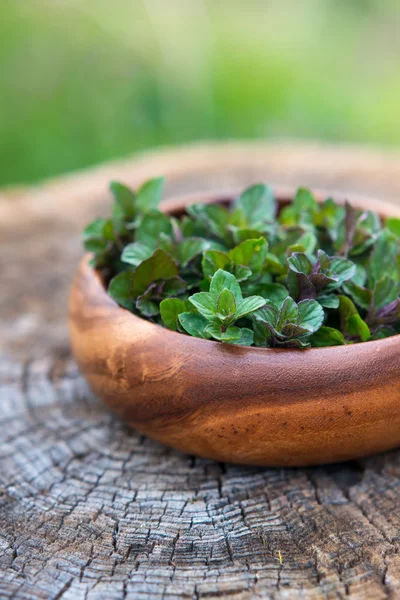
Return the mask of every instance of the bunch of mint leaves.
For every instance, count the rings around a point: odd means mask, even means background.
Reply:
[[[137,315],[173,330],[193,336],[238,345],[283,348],[303,348],[341,345],[380,339],[400,333],[400,219],[390,218],[383,223],[377,213],[353,209],[351,204],[339,205],[331,197],[319,204],[309,189],[299,188],[291,202],[280,210],[271,188],[262,184],[250,186],[229,204],[196,204],[188,207],[184,215],[178,217],[165,214],[158,209],[163,193],[163,177],[146,181],[136,192],[115,181],[110,185],[114,200],[110,218],[94,220],[82,233],[86,250],[92,254],[92,265],[101,272],[110,296],[120,305]]]

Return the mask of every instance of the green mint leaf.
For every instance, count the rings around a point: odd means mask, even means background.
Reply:
[[[359,314],[355,306],[351,300],[352,299],[345,297],[347,296],[339,295],[340,306],[339,307],[340,314],[344,324],[346,323],[349,317],[355,314]]]
[[[266,257],[264,266],[266,271],[272,275],[282,275],[286,273],[286,265],[282,264],[278,257],[274,253],[268,252]]]
[[[277,335],[277,340],[281,340],[299,338],[305,338],[311,335],[311,332],[307,329],[296,323],[288,322],[282,326],[280,331]]]
[[[104,238],[111,242],[116,242],[116,237],[115,235],[113,223],[111,219],[106,219],[103,230],[103,234]]]
[[[311,191],[305,188],[299,188],[296,193],[292,203],[282,209],[279,217],[279,221],[286,226],[303,225],[311,225],[314,223],[318,209],[318,205]]]
[[[370,331],[367,324],[363,321],[351,299],[340,294],[339,299],[340,301],[339,310],[341,322],[341,328],[347,338],[365,341],[370,338]]]
[[[322,307],[330,309],[337,309],[339,306],[339,297],[333,294],[325,294],[317,297],[316,299]]]
[[[312,254],[315,250],[317,246],[318,242],[317,238],[314,232],[310,231],[306,231],[298,240],[297,243],[303,246],[304,248],[304,252],[308,255],[312,255]]]
[[[398,332],[392,327],[388,326],[381,326],[376,329],[374,333],[371,337],[371,340],[377,340],[382,339],[393,336],[393,335],[397,335]]]
[[[126,224],[134,219],[136,215],[135,204],[135,195],[133,191],[126,186],[118,182],[111,182],[110,189],[114,198],[114,201],[112,209],[112,218],[115,230],[118,235],[123,235],[126,231]]]
[[[165,326],[170,329],[176,331],[178,330],[178,318],[181,313],[188,312],[187,302],[181,300],[176,298],[169,298],[161,301],[160,306],[160,311],[162,320]]]
[[[267,221],[272,221],[275,217],[277,208],[272,188],[269,187],[263,184],[256,184],[246,189],[239,197],[235,204],[235,207],[241,209],[249,226],[257,228],[258,225]]]
[[[240,265],[235,265],[233,268],[233,273],[238,282],[243,282],[250,278],[252,276],[252,272],[248,267]]]
[[[375,319],[376,324],[380,325],[384,325],[393,326],[400,331],[400,297],[395,300],[387,304],[378,310],[375,315]]]
[[[372,298],[372,294],[371,290],[365,288],[357,284],[352,281],[349,281],[343,284],[343,290],[353,301],[356,305],[365,310],[368,310],[370,306]]]
[[[108,293],[118,304],[127,309],[133,311],[135,306],[132,290],[133,275],[131,271],[130,272],[126,271],[119,274],[112,278],[109,284],[108,289]]]
[[[400,218],[396,218],[392,217],[394,218],[388,218],[385,223],[386,226],[389,230],[391,232],[397,236],[399,239],[400,237]]]
[[[253,345],[254,341],[254,333],[251,329],[247,328],[240,328],[241,336],[239,339],[232,342],[233,344],[243,346],[249,346]]]
[[[85,250],[92,253],[96,255],[101,255],[105,254],[108,248],[109,244],[108,240],[102,239],[87,239],[84,243]]]
[[[310,339],[312,347],[326,347],[340,345],[345,345],[345,339],[342,333],[338,330],[330,327],[322,326],[314,333]]]
[[[228,256],[233,263],[240,265],[249,267],[253,274],[261,272],[266,256],[268,247],[265,237],[261,237],[257,239],[250,239],[243,242],[228,252]]]
[[[325,273],[326,273],[330,271],[331,263],[331,261],[328,255],[323,250],[319,249],[317,253],[317,261],[316,265],[320,265],[317,268]],[[313,270],[317,270],[315,265]]]
[[[136,298],[144,293],[149,287],[153,283],[157,281],[169,279],[178,275],[178,269],[176,264],[171,257],[171,256],[161,249],[156,249],[152,255],[152,256],[140,263],[134,272],[132,286],[132,293],[134,298]]]
[[[217,301],[217,315],[220,320],[226,322],[226,317],[230,318],[234,317],[236,310],[236,304],[235,297],[232,291],[226,288],[219,294]]]
[[[343,258],[337,257],[331,257],[329,271],[334,274],[337,278],[337,284],[334,284],[338,287],[343,283],[353,278],[356,272],[356,267],[354,263],[349,260]]]
[[[176,296],[184,292],[187,286],[186,282],[177,275],[166,280],[156,282],[151,284],[144,294],[141,294],[136,301],[136,307],[141,314],[147,317],[156,317],[160,312],[159,305],[162,299]]]
[[[84,230],[82,234],[84,246],[86,251],[94,253],[95,257],[94,264],[100,267],[104,265],[108,262],[108,257],[112,255],[113,244],[115,241],[114,228],[111,220],[107,219],[99,218],[88,225]]]
[[[376,282],[385,274],[397,281],[398,281],[400,277],[397,259],[399,251],[399,242],[397,237],[392,232],[387,229],[383,229],[379,235],[373,248],[367,269],[368,275],[369,287],[373,288]]]
[[[304,253],[308,256],[312,255],[317,245],[318,241],[316,235],[311,231],[307,231],[300,236],[297,240],[295,244],[288,246],[287,251],[288,256],[296,252]]]
[[[300,187],[297,191],[293,200],[293,204],[298,211],[301,212],[303,211],[312,213],[318,211],[318,205],[314,196],[308,188],[304,188]]]
[[[298,307],[295,301],[289,295],[284,301],[279,312],[276,328],[279,332],[286,321],[297,322],[298,316]]]
[[[331,260],[323,250],[318,250],[318,257],[314,265],[305,254],[299,253],[294,253],[288,260],[289,270],[287,278],[287,284],[292,296],[298,299],[316,298],[320,291],[326,288],[327,293],[339,287],[343,281],[353,276],[356,270],[355,265],[346,259],[334,257]],[[339,274],[334,271],[333,266],[337,270]]]
[[[136,306],[137,310],[141,313],[141,315],[145,317],[150,318],[157,316],[160,312],[159,307],[159,303],[154,299],[151,288],[149,290],[137,298],[136,302]]]
[[[296,273],[302,274],[309,275],[313,272],[313,266],[306,254],[302,253],[293,253],[287,260],[290,269]]]
[[[104,235],[104,230],[108,220],[102,218],[98,218],[90,223],[83,231],[82,238],[84,242],[95,239],[96,240],[103,240],[105,236]]]
[[[343,220],[338,229],[334,247],[338,250],[347,257],[353,248],[355,232],[356,232],[357,216],[355,210],[346,199],[344,207],[345,215]]]
[[[205,331],[209,335],[216,340],[230,343],[235,342],[241,339],[241,329],[235,326],[231,326],[225,329],[225,328],[213,323],[208,325]]]
[[[242,301],[242,294],[240,286],[234,275],[228,272],[221,269],[219,269],[213,276],[211,280],[210,287],[210,292],[216,299],[225,287],[226,288],[232,291],[234,295],[236,302]]]
[[[376,281],[373,293],[373,306],[375,311],[377,311],[386,305],[392,302],[398,298],[399,294],[396,283],[389,275],[384,275],[383,278]]]
[[[357,285],[360,286],[365,286],[365,285],[367,281],[367,272],[366,267],[360,264],[356,264],[356,271],[351,281]]]
[[[170,218],[162,212],[155,210],[150,211],[143,218],[140,225],[135,234],[135,241],[142,243],[155,250],[159,242],[161,234],[171,236],[173,232],[172,224]]]
[[[232,233],[234,244],[238,245],[245,241],[249,239],[257,239],[262,236],[262,232],[256,229],[245,227],[239,227],[231,225],[228,228]]]
[[[226,268],[230,266],[230,260],[227,254],[220,251],[210,250],[204,252],[202,260],[202,270],[205,278],[211,278],[215,274],[218,269],[226,270]]]
[[[258,347],[271,347],[272,343],[272,332],[270,327],[264,322],[260,320],[253,319],[254,341],[254,345]]]
[[[266,304],[266,300],[260,296],[251,296],[244,299],[238,303],[235,316],[235,321],[258,310],[262,308]]]
[[[380,221],[379,216],[369,211],[359,211],[355,210],[346,202],[346,216],[344,221],[344,225],[340,230],[336,246],[341,252],[347,256],[360,256],[368,250],[373,245],[376,235],[380,228]]]
[[[328,236],[330,243],[335,244],[338,238],[340,228],[345,218],[345,207],[337,204],[335,202],[332,198],[329,198],[319,205],[319,210],[315,217],[314,224]]]
[[[186,291],[187,287],[187,282],[177,275],[166,280],[162,284],[162,296],[169,297],[178,296]]]
[[[305,300],[298,303],[298,318],[297,323],[302,327],[312,333],[316,332],[321,326],[324,320],[324,311],[321,305],[317,301],[313,300]]]
[[[142,262],[147,259],[152,255],[154,250],[141,242],[135,242],[125,246],[121,255],[121,261],[134,266],[138,266]]]
[[[171,256],[176,262],[180,262],[179,251],[177,243],[171,235],[162,231],[158,235],[158,239],[152,244],[153,250],[156,246],[160,248],[166,252],[171,255]],[[173,230],[173,223],[171,218],[170,223]]]
[[[114,198],[114,208],[118,208],[118,216],[120,215],[124,218],[128,220],[132,220],[135,216],[135,193],[128,187],[118,182],[114,181],[110,183],[110,189]]]
[[[216,204],[199,204],[193,205],[187,207],[186,211],[194,220],[203,225],[208,235],[211,233],[211,235],[217,237],[218,239],[225,240],[226,236],[227,225],[229,221],[229,211],[223,206]]]
[[[279,311],[275,306],[267,304],[256,312],[253,315],[256,320],[270,325],[275,328],[278,321]]]
[[[204,240],[206,239],[191,237],[193,238],[186,238],[181,241],[179,245],[179,260],[182,266],[185,266],[197,256],[201,254],[210,248],[212,244],[209,240]]]
[[[285,299],[290,295],[287,289],[284,285],[277,283],[272,283],[268,284],[263,284],[263,294],[265,297],[267,303],[271,303],[275,306],[279,308],[282,304]]]
[[[198,310],[201,315],[210,321],[218,322],[217,311],[217,298],[210,293],[206,292],[199,292],[189,297],[189,302]]]
[[[220,269],[227,271],[234,275],[238,282],[244,281],[252,275],[252,271],[247,267],[239,264],[237,266],[228,256],[228,255],[220,251],[211,250],[204,252],[202,260],[202,270],[205,278],[210,278]]]
[[[157,208],[162,198],[164,187],[164,177],[158,177],[147,181],[140,187],[136,194],[135,206],[138,212],[145,213]]]
[[[201,338],[206,339],[210,339],[211,335],[207,330],[209,325],[209,321],[201,315],[196,313],[190,312],[185,312],[178,315],[178,319],[180,324],[187,333],[192,336]]]
[[[369,340],[371,336],[371,334],[368,326],[358,314],[350,316],[347,323],[347,330],[351,337],[355,338],[359,338],[362,342]]]

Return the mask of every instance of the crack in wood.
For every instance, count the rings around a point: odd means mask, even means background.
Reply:
[[[59,359],[55,368],[51,357],[38,364],[12,365],[15,372],[19,370],[22,404],[12,402],[16,381],[1,380],[1,396],[5,405],[4,417],[9,433],[0,454],[0,477],[3,493],[0,499],[0,597],[6,600],[35,594],[46,580],[51,598],[68,599],[72,594],[89,600],[95,588],[120,583],[115,599],[135,597],[135,589],[151,598],[174,597],[219,598],[279,597],[283,589],[323,599],[334,590],[338,598],[356,594],[365,598],[390,597],[398,588],[400,565],[390,559],[398,552],[399,540],[388,532],[400,527],[400,511],[393,511],[393,503],[398,500],[400,487],[397,451],[386,457],[385,469],[391,471],[391,483],[369,468],[369,458],[356,471],[351,464],[333,468],[279,470],[220,465],[201,459],[192,460],[127,430],[116,418],[110,418],[102,406],[82,398],[83,383],[67,357],[62,360],[69,377],[64,378]],[[70,576],[60,589],[59,577]],[[74,416],[79,407],[79,426]],[[37,420],[32,428],[32,413]]]

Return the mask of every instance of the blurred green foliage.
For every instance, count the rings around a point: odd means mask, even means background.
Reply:
[[[0,184],[31,181],[153,146],[214,138],[255,137],[260,138],[295,137],[391,144],[400,143],[400,7],[397,0],[246,0],[23,0],[2,0],[0,23]]]

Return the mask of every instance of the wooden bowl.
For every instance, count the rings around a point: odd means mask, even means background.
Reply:
[[[116,413],[141,432],[181,451],[217,460],[256,465],[283,466],[311,465],[351,459],[393,448],[400,443],[400,335],[380,340],[345,346],[300,350],[239,347],[187,336],[148,322],[119,307],[107,294],[100,277],[89,265],[86,256],[80,265],[70,296],[69,320],[72,348],[80,368],[94,391]],[[186,196],[163,204],[162,209],[179,214],[192,201],[221,201],[229,196],[221,193]],[[352,204],[379,211],[382,216],[400,214],[398,207],[370,201],[352,200]],[[291,196],[290,191],[276,192],[280,202],[285,204]]]

